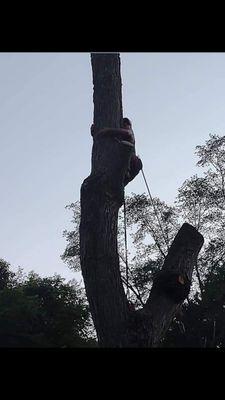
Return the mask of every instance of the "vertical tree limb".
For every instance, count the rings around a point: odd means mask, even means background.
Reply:
[[[115,347],[124,347],[126,342],[127,316],[128,305],[124,291],[120,274],[117,244],[117,231],[118,211],[124,200],[124,187],[123,183],[131,152],[131,148],[116,141],[113,137],[96,136],[94,140],[92,154],[92,169],[91,174],[83,183],[81,189],[81,212],[80,235],[81,266],[87,295],[100,346]],[[122,116],[121,82],[120,71],[120,59],[118,54],[92,54],[91,59],[93,70],[94,96],[94,123],[97,131],[104,127],[119,127]]]

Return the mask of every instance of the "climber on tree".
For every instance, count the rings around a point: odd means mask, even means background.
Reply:
[[[107,135],[113,137],[117,140],[121,142],[128,142],[133,145],[133,149],[130,160],[127,172],[125,176],[124,185],[125,185],[135,177],[139,172],[142,168],[142,162],[140,158],[136,155],[135,146],[135,138],[133,130],[131,121],[127,118],[123,118],[122,124],[122,128],[104,128],[97,132],[95,131],[95,127],[92,123],[91,130],[91,134],[94,138],[99,137],[103,135]]]

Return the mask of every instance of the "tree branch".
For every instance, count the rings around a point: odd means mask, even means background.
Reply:
[[[193,269],[196,263],[198,254],[203,244],[204,240],[203,236],[192,226],[185,222],[181,228],[175,238],[170,248],[162,268],[154,280],[151,292],[142,313],[149,318],[148,324],[151,331],[151,334],[149,338],[149,346],[156,346],[166,331],[177,309],[189,294],[191,284]]]

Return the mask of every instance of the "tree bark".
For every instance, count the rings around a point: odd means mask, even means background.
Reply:
[[[150,347],[156,347],[167,331],[173,318],[180,306],[187,297],[190,291],[193,269],[197,262],[197,257],[204,241],[203,237],[194,227],[187,223],[185,223],[178,232],[170,248],[162,269],[157,275],[154,280],[152,289],[149,297],[144,307],[144,313],[151,322],[151,333],[148,338]]]
[[[120,66],[120,58],[119,54],[91,54],[91,60],[93,75],[94,90],[93,94],[94,110],[94,123],[97,131],[105,127],[116,128],[120,128],[122,125],[122,98]]]
[[[81,187],[81,208],[80,241],[81,267],[90,308],[97,334],[100,347],[152,347],[157,346],[168,328],[171,320],[176,312],[177,308],[189,293],[193,268],[199,251],[203,243],[203,237],[190,224],[184,224],[178,233],[169,251],[162,269],[155,280],[149,299],[141,310],[131,310],[125,294],[120,274],[119,259],[117,248],[117,234],[118,212],[124,201],[124,192],[125,178],[133,148],[128,142],[117,140],[113,137],[105,135],[93,135],[92,168],[90,176],[85,179]],[[120,65],[119,54],[92,54],[91,59],[93,72],[94,94],[94,124],[97,131],[105,127],[120,128],[122,119],[122,103]]]
[[[126,343],[126,332],[128,309],[128,305],[121,280],[117,247],[117,231],[118,211],[124,200],[124,187],[123,183],[131,152],[131,146],[119,143],[112,137],[95,137],[92,152],[92,167],[91,174],[83,183],[81,189],[81,208],[80,241],[81,266],[87,295],[100,346],[113,347],[124,347]],[[120,128],[122,118],[122,105],[120,67],[120,59],[118,54],[91,54],[93,72],[94,94],[94,123],[96,132],[105,127]]]

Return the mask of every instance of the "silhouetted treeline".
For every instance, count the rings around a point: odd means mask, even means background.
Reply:
[[[65,283],[63,278],[58,275],[43,278],[31,271],[26,277],[20,268],[16,274],[10,270],[10,266],[5,260],[0,260],[0,347],[55,347],[59,348],[76,347],[89,347],[95,346],[95,342],[87,303],[83,291],[75,281]]]

